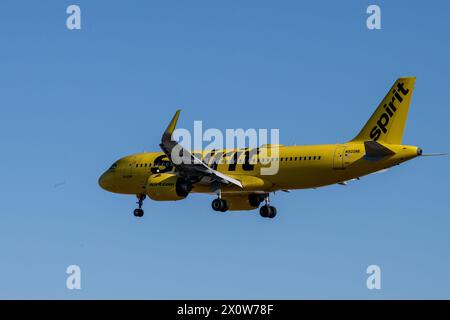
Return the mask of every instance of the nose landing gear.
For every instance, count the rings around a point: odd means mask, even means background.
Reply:
[[[143,202],[146,197],[146,195],[144,194],[139,194],[141,195],[137,195],[138,200],[137,205],[138,203],[138,208],[135,209],[133,213],[135,217],[142,217],[144,214],[144,210],[142,208]]]

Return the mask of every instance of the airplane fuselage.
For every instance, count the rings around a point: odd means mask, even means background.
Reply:
[[[186,149],[172,138],[181,110],[176,112],[162,136],[160,146],[162,151],[130,155],[119,160],[101,176],[99,182],[102,188],[112,192],[137,195],[139,207],[134,211],[134,216],[143,217],[142,202],[146,196],[154,200],[161,201],[183,200],[191,193],[205,193],[218,195],[211,203],[212,210],[224,212],[230,210],[252,210],[259,207],[261,217],[274,218],[278,212],[270,202],[269,195],[273,192],[299,189],[316,188],[338,183],[345,184],[349,181],[399,164],[419,156],[423,156],[421,149],[415,146],[402,145],[402,140],[415,81],[415,77],[400,77],[394,84],[379,104],[375,111],[357,135],[351,141],[341,144],[298,146],[264,145],[258,148],[247,149],[217,150],[197,152]]]
[[[396,154],[374,161],[366,156],[364,143],[339,144],[302,146],[279,146],[277,156],[255,156],[247,160],[243,149],[215,151],[213,158],[210,151],[204,151],[201,156],[203,160],[209,156],[210,164],[214,160],[218,163],[215,170],[244,181],[242,189],[234,185],[222,186],[222,193],[243,192],[271,192],[279,190],[289,190],[315,188],[348,181],[401,163],[414,158],[420,154],[420,148],[413,146],[383,144]],[[162,173],[173,173],[174,169],[163,152],[147,152],[127,156],[117,161],[114,166],[105,172],[99,180],[102,187],[112,192],[124,194],[136,194],[145,193],[147,181],[151,175]],[[192,190],[193,193],[212,193],[209,184],[195,184]],[[271,165],[278,168],[275,174],[262,174],[262,168],[267,168]],[[233,155],[239,154],[238,159]],[[250,183],[244,182],[251,179]],[[258,178],[257,182],[252,178]],[[223,154],[227,155],[224,160]]]

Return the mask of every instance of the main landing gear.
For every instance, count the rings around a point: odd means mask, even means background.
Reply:
[[[138,203],[138,208],[135,209],[133,213],[135,217],[142,217],[144,214],[144,210],[142,208],[143,202],[146,197],[146,195],[144,194],[139,194],[141,195],[137,195],[138,200],[137,205]]]
[[[277,211],[275,207],[271,206],[270,207],[270,203],[269,194],[266,194],[265,199],[264,198],[265,203],[260,209],[260,213],[261,217],[268,218],[275,218]]]
[[[264,194],[266,195],[258,195],[259,197],[255,199],[251,198],[252,203],[254,203],[256,208],[262,201],[266,202],[260,208],[260,213],[261,217],[268,218],[275,218],[277,214],[277,210],[274,206],[270,206],[269,194]],[[218,198],[214,199],[212,202],[211,206],[214,211],[218,211],[223,212],[227,211],[229,208],[227,203],[226,200],[222,199],[220,194],[219,192]],[[261,198],[264,197],[263,199]]]
[[[211,205],[213,210],[218,211],[224,212],[228,210],[228,207],[227,202],[219,197],[213,200]]]
[[[212,189],[216,192],[218,197],[212,201],[211,206],[214,211],[218,211],[223,212],[227,211],[229,208],[227,203],[226,200],[222,199],[221,194],[220,184],[217,184],[217,181],[216,184],[212,185]]]

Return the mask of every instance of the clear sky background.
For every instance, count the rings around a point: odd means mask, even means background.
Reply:
[[[282,144],[313,144],[346,142],[358,132],[398,76],[417,76],[417,80],[403,142],[422,147],[425,152],[449,152],[450,78],[450,1],[442,1],[118,1],[76,1],[82,11],[82,30],[66,30],[66,8],[72,1],[5,1],[0,2],[0,144],[1,150],[0,217],[0,298],[139,298],[291,298],[450,298],[450,262],[449,157],[421,158],[401,165],[385,173],[366,177],[345,187],[339,186],[277,194],[271,200],[278,209],[277,219],[262,219],[257,211],[218,214],[210,209],[211,196],[193,194],[184,201],[163,203],[146,200],[144,219],[134,218],[135,197],[107,193],[97,185],[98,176],[119,157],[136,152],[157,150],[161,135],[176,108],[183,108],[178,126],[192,130],[194,120],[202,120],[204,128],[279,128]],[[371,31],[366,28],[366,7],[374,2],[382,7],[382,30]],[[66,268],[75,263],[82,269],[82,290],[66,290]],[[375,263],[382,269],[382,290],[366,289],[366,268]]]

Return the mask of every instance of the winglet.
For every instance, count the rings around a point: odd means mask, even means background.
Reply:
[[[171,140],[172,133],[174,132],[176,125],[181,111],[182,110],[178,109],[172,119],[168,126],[163,135],[163,140],[168,139],[166,140]]]

